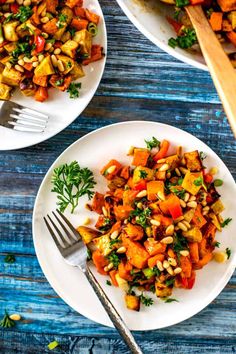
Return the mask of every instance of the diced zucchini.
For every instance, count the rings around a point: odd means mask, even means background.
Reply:
[[[76,62],[74,62],[74,66],[70,72],[70,73],[72,80],[73,81],[74,81],[85,76],[85,74],[81,65]]]
[[[0,99],[3,100],[9,100],[11,96],[11,93],[12,87],[9,86],[3,83],[0,83]]]
[[[91,53],[92,41],[92,36],[90,32],[89,32],[85,29],[83,29],[83,30],[75,32],[75,34],[72,40],[78,43],[80,47],[80,53],[83,54],[88,54],[90,57]]]
[[[79,45],[76,41],[72,40],[68,40],[68,41],[64,43],[61,47],[61,51],[65,54],[72,58],[76,57],[75,56],[76,50],[77,49]]]
[[[185,174],[184,180],[183,178],[182,186],[185,190],[194,195],[196,195],[199,191],[202,185],[197,185],[195,184],[197,179],[200,177],[202,178],[202,173],[200,172],[193,173],[189,171]]]
[[[192,208],[190,209],[186,212],[184,214],[184,219],[189,223],[190,223],[195,213],[195,209]]]
[[[22,78],[22,74],[18,71],[13,68],[9,69],[5,66],[5,67],[2,73],[2,82],[8,85],[13,86],[19,86],[20,82]]]
[[[233,30],[236,28],[236,11],[231,11],[228,15],[228,17],[231,23]]]
[[[19,38],[16,32],[16,27],[18,26],[19,22],[17,21],[13,21],[3,24],[4,35],[6,40],[13,42],[17,41]]]
[[[189,231],[184,231],[182,235],[188,239],[188,241],[193,242],[200,242],[202,239],[202,234],[201,230],[197,227],[194,227],[188,230]]]
[[[164,284],[158,281],[155,284],[155,286],[156,296],[162,298],[171,296],[172,292],[172,288],[167,286]]]
[[[219,214],[225,209],[223,204],[219,198],[216,202],[211,205],[211,208],[215,214]]]
[[[40,64],[36,67],[35,72],[35,76],[47,76],[55,73],[54,67],[53,67],[50,56],[48,56],[44,58]]]
[[[62,55],[58,55],[56,56],[58,60],[61,60],[64,66],[65,70],[63,72],[64,76],[65,75],[71,71],[74,67],[74,63],[75,63],[73,59],[69,58],[68,56]]]
[[[12,43],[9,43],[5,45],[4,44],[4,49],[9,53],[10,53],[16,49],[16,43],[14,42],[10,42]]]
[[[115,276],[116,280],[118,284],[119,288],[121,288],[123,291],[128,292],[129,288],[128,282],[124,279],[120,277],[118,273]]]

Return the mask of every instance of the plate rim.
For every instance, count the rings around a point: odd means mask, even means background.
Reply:
[[[207,65],[194,60],[194,59],[189,58],[185,57],[185,55],[176,51],[165,43],[158,39],[143,26],[136,17],[131,11],[128,7],[123,0],[116,0],[116,1],[127,17],[133,24],[144,36],[158,47],[171,56],[181,61],[182,62],[204,71],[209,72]]]
[[[36,256],[42,271],[45,277],[53,289],[65,303],[65,304],[69,306],[77,313],[83,316],[96,323],[112,328],[114,328],[113,324],[108,321],[104,321],[96,320],[90,315],[79,312],[75,307],[65,300],[61,290],[53,283],[53,279],[49,280],[47,276],[45,271],[46,265],[42,265],[43,261],[39,258],[37,249],[36,244],[37,244],[35,232],[36,206],[38,202],[39,196],[46,180],[51,171],[53,167],[64,154],[80,141],[84,140],[89,136],[95,134],[99,131],[108,129],[114,126],[138,124],[155,124],[158,126],[170,127],[175,130],[186,134],[190,137],[193,137],[208,147],[211,151],[222,163],[226,169],[233,183],[234,179],[228,168],[219,156],[215,153],[213,149],[204,142],[190,133],[180,128],[164,123],[154,121],[136,120],[132,120],[130,121],[120,122],[107,125],[94,130],[90,132],[79,138],[65,149],[54,161],[50,166],[45,175],[41,183],[36,196],[34,204],[32,219],[32,235],[34,247],[36,254]],[[212,301],[218,297],[225,287],[234,273],[236,266],[236,252],[235,252],[227,268],[224,278],[222,279],[221,286],[217,285],[217,290],[212,291],[211,296],[208,296],[202,301],[201,306],[197,305],[192,313],[187,315],[182,320],[177,319],[168,325],[162,325],[158,327],[154,326],[150,324],[144,328],[140,329],[130,329],[133,331],[147,331],[160,329],[167,328],[185,321],[194,316],[210,305]]]
[[[78,118],[80,117],[80,116],[85,110],[92,100],[96,93],[101,82],[105,69],[107,58],[107,48],[108,44],[107,39],[107,31],[105,17],[101,6],[99,0],[93,0],[96,1],[96,5],[100,10],[102,14],[102,18],[103,22],[102,24],[104,33],[104,46],[105,54],[102,60],[102,66],[101,71],[98,77],[97,83],[94,88],[92,95],[91,94],[91,90],[90,93],[91,97],[89,98],[87,103],[79,114],[77,113],[74,118],[73,118],[61,129],[54,132],[47,137],[33,143],[27,144],[26,145],[23,143],[18,147],[2,148],[0,145],[0,151],[10,151],[19,150],[34,146],[43,142],[47,141],[63,131]],[[30,102],[29,105],[30,107]],[[79,103],[78,106],[79,108]]]

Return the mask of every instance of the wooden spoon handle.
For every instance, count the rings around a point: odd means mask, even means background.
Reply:
[[[225,53],[210,25],[201,7],[202,6],[187,6],[186,9],[197,35],[198,41],[207,65],[211,74],[214,83],[220,97],[223,105],[230,124],[236,138],[236,73],[228,57]]]

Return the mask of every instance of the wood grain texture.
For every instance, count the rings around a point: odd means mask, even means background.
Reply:
[[[82,115],[60,134],[36,146],[18,151],[0,152],[0,315],[6,307],[10,311],[22,314],[24,321],[17,324],[15,328],[6,331],[0,330],[0,352],[6,354],[18,353],[23,354],[48,353],[47,344],[55,339],[62,344],[62,348],[54,351],[55,353],[92,354],[129,353],[115,330],[97,324],[76,313],[57,296],[43,275],[35,255],[32,240],[31,222],[34,200],[39,186],[45,174],[52,163],[65,148],[85,134],[97,128],[113,123],[129,120],[150,120],[168,123],[192,133],[209,145],[225,162],[232,174],[236,177],[236,166],[235,159],[236,145],[212,82],[208,73],[197,70],[179,62],[161,51],[141,35],[123,14],[114,1],[102,0],[101,3],[106,19],[109,43],[107,63],[104,76],[96,95]],[[236,274],[224,290],[213,303],[196,316],[176,326],[156,331],[134,333],[136,338],[145,353],[174,353],[180,354],[191,353],[235,353],[236,347]],[[16,262],[9,266],[3,262],[4,256],[11,252],[16,254]]]

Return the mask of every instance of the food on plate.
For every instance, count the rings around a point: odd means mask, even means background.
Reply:
[[[187,14],[184,9],[184,6],[191,5],[201,5],[210,24],[213,30],[222,44],[230,59],[235,68],[236,66],[236,0],[219,0],[215,1],[209,0],[160,0],[164,3],[174,5],[175,9],[174,15],[172,17],[168,16],[167,19],[170,24],[173,28],[178,37],[169,39],[169,45],[174,48],[179,47],[185,49],[192,48],[197,43],[197,39],[195,31]]]
[[[77,98],[79,94],[80,83],[73,83],[85,75],[83,67],[95,61],[100,60],[103,56],[101,45],[92,43],[98,31],[99,16],[93,12],[83,7],[83,0],[68,0],[64,1],[56,0],[26,0],[19,5],[20,1],[0,0],[0,99],[9,101],[13,89],[18,87],[24,96],[33,96],[36,101],[43,102],[48,99],[50,87],[70,93],[70,98]]]
[[[125,302],[128,309],[139,311],[141,304],[148,306],[152,305],[154,299],[145,295],[144,291],[151,291],[159,298],[167,302],[178,301],[171,297],[174,288],[192,289],[195,283],[196,271],[208,264],[213,258],[219,263],[225,262],[230,256],[230,249],[214,252],[215,248],[221,246],[216,240],[216,233],[229,223],[231,219],[223,220],[221,213],[225,208],[215,187],[223,185],[223,180],[213,178],[218,169],[214,168],[207,172],[202,160],[205,156],[197,150],[187,152],[183,152],[181,147],[177,147],[176,151],[170,155],[170,142],[166,140],[160,142],[155,138],[146,142],[147,147],[133,147],[129,148],[130,164],[125,165],[115,159],[111,159],[100,171],[107,181],[108,189],[104,194],[96,191],[89,209],[99,215],[95,226],[96,230],[84,225],[77,227],[85,243],[91,249],[91,258],[99,273],[110,277],[106,284],[122,288],[125,293]]]

